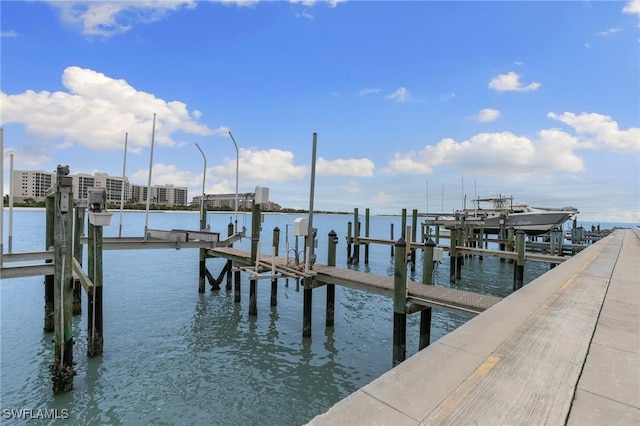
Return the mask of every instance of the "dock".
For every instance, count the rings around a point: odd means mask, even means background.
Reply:
[[[600,424],[640,424],[640,262],[640,229],[619,230],[597,242],[512,294],[354,393],[310,421],[310,425],[441,425],[567,424],[571,425]]]
[[[412,281],[407,281],[407,301],[416,305],[446,309],[465,313],[478,314],[496,304],[502,299],[498,297],[445,287],[424,284]],[[394,296],[394,282],[393,277],[377,275],[369,273],[319,264],[314,264],[313,269],[313,289],[324,285],[331,284],[358,289],[390,297]],[[273,264],[277,273],[294,278],[310,277],[303,272],[286,266],[286,258],[280,257],[273,259],[271,255],[260,254],[259,262],[263,267],[268,268]],[[209,250],[209,255],[213,257],[223,257],[241,265],[251,265],[250,252],[229,247],[220,247]]]

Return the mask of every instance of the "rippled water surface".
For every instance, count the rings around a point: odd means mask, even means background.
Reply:
[[[391,368],[393,306],[390,298],[336,286],[335,328],[325,329],[325,291],[322,287],[313,291],[312,339],[302,339],[302,292],[293,280],[279,282],[277,307],[270,307],[270,281],[260,281],[258,291],[258,317],[248,317],[248,281],[243,276],[242,303],[234,303],[233,293],[223,290],[198,294],[198,251],[193,249],[165,250],[104,251],[104,355],[89,360],[86,355],[86,298],[83,294],[83,315],[74,317],[74,358],[77,363],[74,391],[53,397],[47,368],[53,358],[52,333],[43,333],[44,289],[42,277],[3,280],[0,290],[1,306],[1,409],[68,409],[69,417],[64,424],[148,424],[295,425],[304,423]],[[460,284],[449,284],[447,256],[436,273],[437,284],[502,296],[511,293],[513,266],[496,258],[467,259]],[[16,210],[14,221],[14,252],[44,249],[44,210]],[[346,267],[346,229],[352,215],[314,215],[314,224],[318,231],[318,262],[326,264],[327,234],[334,229],[339,238],[337,267]],[[199,220],[195,213],[150,213],[149,227],[160,229],[196,229]],[[293,231],[294,215],[266,214],[261,233],[261,248],[270,247],[273,227],[281,229],[281,254],[284,250],[286,230]],[[432,342],[464,323],[469,316],[434,309],[432,324]],[[393,273],[389,246],[371,246],[369,266],[361,260],[360,269],[379,274]],[[389,238],[391,222],[400,230],[400,217],[371,217],[370,237]],[[143,235],[144,212],[125,212],[123,236]],[[409,316],[408,355],[415,353],[418,345],[419,315]],[[209,223],[224,235],[230,218],[228,214],[209,214]],[[528,263],[524,274],[527,282],[547,271],[549,265]],[[224,261],[211,259],[206,262],[214,277],[220,272]],[[118,212],[103,234],[111,237],[118,232]],[[421,253],[413,280],[421,280]],[[250,217],[242,215],[239,223],[250,229]],[[235,246],[249,250],[249,239]],[[36,420],[29,424],[48,424],[56,421]],[[294,247],[295,237],[289,236],[289,244]]]

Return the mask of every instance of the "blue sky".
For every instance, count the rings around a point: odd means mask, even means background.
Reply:
[[[201,145],[208,159],[206,193],[234,192],[236,153],[227,131],[231,130],[240,148],[239,191],[252,193],[256,185],[270,187],[270,199],[286,207],[308,208],[313,131],[318,133],[315,208],[325,210],[371,209],[372,214],[398,214],[402,208],[448,212],[461,207],[463,192],[468,199],[500,192],[535,206],[574,206],[580,210],[580,221],[640,222],[640,1],[491,2],[425,1],[224,1],[1,2],[1,89],[0,120],[4,129],[5,189],[8,193],[8,156],[13,152],[15,170],[55,170],[56,164],[69,164],[72,173],[105,172],[119,177],[122,173],[125,131],[128,135],[127,174],[131,182],[146,185],[153,115],[157,114],[152,183],[188,186],[190,198],[201,193],[203,161],[194,143]]]

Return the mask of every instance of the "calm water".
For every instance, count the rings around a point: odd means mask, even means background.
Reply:
[[[67,409],[69,418],[57,422],[68,424],[145,424],[298,425],[306,422],[392,367],[392,299],[336,286],[335,328],[325,330],[325,289],[313,290],[312,339],[302,340],[302,292],[293,280],[279,282],[278,307],[270,308],[270,281],[262,281],[258,289],[258,317],[248,318],[248,281],[243,276],[242,303],[234,304],[232,291],[198,293],[198,250],[191,249],[176,250],[104,251],[104,356],[86,358],[86,297],[83,293],[83,315],[74,317],[74,358],[77,363],[73,392],[53,397],[48,369],[53,357],[52,333],[43,334],[44,289],[42,277],[3,280],[0,290],[1,308],[1,378],[0,424],[10,423],[3,415],[7,409]],[[481,261],[469,259],[463,268],[463,282],[451,286],[502,296],[510,293],[514,267],[493,257]],[[15,210],[13,252],[44,249],[44,210]],[[346,267],[346,229],[353,215],[314,215],[314,225],[318,230],[318,263],[326,263],[327,234],[334,229],[339,237],[337,266]],[[149,227],[159,229],[196,229],[198,224],[197,213],[150,213]],[[281,231],[281,254],[284,250],[285,231],[292,231],[296,215],[267,214],[261,232],[263,252],[271,246],[272,230],[277,226]],[[432,324],[432,341],[455,329],[470,317],[434,309]],[[361,265],[361,270],[392,275],[393,263],[388,246],[371,246],[369,266]],[[394,223],[398,239],[401,217],[371,216],[371,237],[389,238],[390,223]],[[145,220],[143,212],[125,212],[123,236],[141,236]],[[417,352],[419,315],[409,316],[408,355]],[[211,227],[225,235],[230,214],[209,214]],[[529,263],[525,269],[525,281],[530,281],[548,270],[548,265]],[[446,255],[436,274],[437,284],[448,286],[448,259]],[[119,216],[115,212],[111,226],[104,229],[104,236],[117,236]],[[208,268],[216,277],[223,265],[223,260],[207,260]],[[239,224],[251,228],[250,215],[240,215]],[[32,420],[29,424],[56,424],[50,420]],[[419,260],[414,279],[419,281],[422,273]],[[250,249],[248,238],[235,247]],[[288,237],[292,247],[296,237]]]

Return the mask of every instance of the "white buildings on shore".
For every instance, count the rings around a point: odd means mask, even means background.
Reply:
[[[128,203],[146,203],[148,190],[146,186],[130,184],[127,178],[110,176],[105,173],[85,174],[79,173],[71,176],[73,180],[74,199],[78,200],[87,198],[89,187],[101,187],[107,189],[107,201],[113,203],[119,203],[124,190],[124,200]],[[55,184],[56,173],[39,170],[35,171],[14,170],[12,178],[12,190],[15,202],[19,203],[31,200],[37,202],[44,201],[50,187]],[[173,185],[152,185],[150,203],[169,206],[188,205],[188,192],[186,187],[177,187]]]
[[[140,204],[146,203],[148,190],[146,186],[130,184],[127,178],[110,176],[105,173],[99,173],[89,174],[79,173],[71,176],[73,181],[73,192],[75,200],[88,199],[88,188],[93,187],[107,188],[107,202],[119,205],[123,190],[125,203]],[[35,202],[44,201],[51,186],[55,184],[56,176],[55,172],[48,172],[41,170],[34,171],[14,170],[11,184],[15,203],[22,203],[31,200]],[[169,206],[189,206],[188,197],[187,187],[177,187],[173,185],[152,185],[150,204]],[[205,194],[206,205],[208,209],[235,209],[236,193],[229,194]],[[255,193],[240,193],[238,197],[238,210],[251,210]],[[261,211],[281,211],[281,205],[270,201],[261,205]],[[199,206],[203,195],[196,195],[191,204]]]

